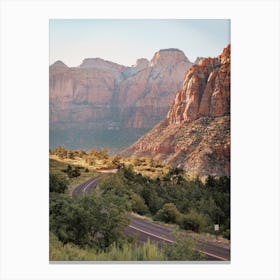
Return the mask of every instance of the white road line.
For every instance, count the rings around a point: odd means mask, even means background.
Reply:
[[[93,183],[95,183],[97,178],[94,179],[96,180],[93,180],[86,185],[83,190],[84,194],[89,186],[90,187]]]
[[[165,237],[158,236],[149,232],[143,230],[130,225],[128,227],[132,228],[138,231],[142,232],[151,236],[153,236],[159,239],[161,239],[165,241],[170,243],[174,243],[174,241],[169,239],[163,238]]]
[[[221,260],[228,261],[228,259],[215,255],[204,251],[198,250],[198,252],[205,254],[209,256],[211,256],[217,258]]]
[[[174,243],[175,241],[169,239],[163,238],[165,237],[158,236],[149,232],[143,230],[130,225],[128,227],[132,228],[136,230],[157,238],[165,241],[170,243]],[[221,260],[227,261],[229,260],[222,257],[209,253],[204,251],[198,250],[199,252],[209,256],[211,256]]]

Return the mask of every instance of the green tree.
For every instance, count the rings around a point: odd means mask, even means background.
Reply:
[[[196,232],[200,232],[204,230],[206,226],[207,222],[207,220],[206,216],[201,213],[200,213],[194,209],[191,209],[189,212],[181,217],[181,224],[182,228],[188,230],[192,230]]]
[[[144,215],[148,213],[149,211],[149,210],[142,197],[141,197],[137,194],[136,193],[132,193],[131,197],[132,203],[132,211],[133,211],[141,215]]]
[[[167,203],[163,205],[163,208],[158,211],[155,217],[157,219],[167,223],[178,223],[180,222],[181,214],[178,210],[176,206],[172,203]]]
[[[69,242],[83,247],[87,246],[99,249],[104,249],[114,242],[118,242],[123,239],[123,228],[129,224],[129,218],[126,211],[125,202],[120,198],[114,197],[110,194],[102,196],[95,195],[89,196],[85,196],[81,198],[72,198],[65,195],[58,194],[50,196],[50,229],[64,244]]]
[[[67,182],[63,179],[59,177],[58,176],[53,174],[49,174],[49,186],[50,192],[63,193],[64,193],[67,188]]]
[[[172,244],[168,244],[164,246],[163,251],[164,249],[165,258],[168,260],[176,261],[177,260],[181,260],[179,261],[186,260],[192,260],[190,261],[197,260],[202,260],[207,259],[201,253],[196,250],[195,246],[196,244],[194,240],[189,238],[185,238],[179,237],[181,238],[177,238],[176,242]]]

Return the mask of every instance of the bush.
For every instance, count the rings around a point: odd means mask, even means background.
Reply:
[[[54,234],[50,231],[50,253],[49,257],[51,261],[158,261],[166,259],[161,249],[159,249],[157,245],[149,242],[149,241],[140,246],[134,246],[133,244],[125,243],[121,246],[119,244],[113,243],[110,247],[105,250],[99,251],[94,249],[88,248],[83,249],[75,245],[70,243],[63,245]]]
[[[195,249],[195,242],[193,239],[179,238],[178,238],[176,242],[172,244],[168,244],[164,246],[163,250],[166,258],[168,260],[174,261],[179,260],[183,260],[187,261],[188,260],[202,260],[206,259],[205,256],[204,256]]]
[[[132,211],[133,211],[141,215],[144,215],[148,213],[149,211],[149,210],[143,199],[138,194],[134,193],[131,195],[132,205]]]
[[[69,178],[72,178],[79,177],[81,174],[79,170],[80,169],[75,168],[77,169],[71,170],[68,172],[67,173]]]
[[[230,240],[230,229],[226,229],[223,233],[223,237],[229,240]]]
[[[52,174],[49,174],[49,184],[50,192],[63,193],[64,193],[67,188],[67,182],[56,175]]]
[[[166,223],[179,223],[181,216],[181,214],[173,203],[168,203],[164,204],[163,208],[158,211],[155,217],[158,220],[162,221]]]
[[[191,209],[186,215],[182,215],[181,220],[181,227],[184,229],[188,230],[192,230],[196,232],[200,232],[204,230],[206,226],[207,222],[206,216],[200,213],[193,209]]]
[[[129,224],[129,219],[126,212],[125,206],[125,201],[120,198],[110,196],[110,195],[99,196],[95,195],[89,196],[85,196],[81,198],[72,198],[61,194],[58,194],[50,196],[50,229],[58,238],[63,244],[72,243],[83,247],[87,246],[99,249],[103,249],[111,245],[112,243],[117,242],[123,238],[123,228]]]

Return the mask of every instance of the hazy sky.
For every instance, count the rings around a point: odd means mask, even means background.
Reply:
[[[178,20],[174,19],[168,20],[105,20],[78,19],[70,20],[52,19],[50,23],[50,65],[57,60],[61,60],[69,66],[79,66],[84,58],[89,58],[98,57],[121,64],[129,66],[134,65],[137,59],[143,57],[151,60],[154,53],[160,49],[169,48],[176,48],[181,49],[192,62],[199,56],[207,57],[219,55],[222,50],[230,41],[230,20]]]

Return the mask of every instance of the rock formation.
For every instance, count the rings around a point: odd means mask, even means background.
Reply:
[[[182,89],[177,92],[175,98],[165,119],[157,125],[148,133],[142,137],[133,145],[121,153],[124,156],[151,156],[167,164],[184,168],[187,173],[203,175],[230,175],[230,45],[223,50],[222,54],[215,58],[203,58],[198,64],[194,64],[186,73]]]
[[[179,49],[167,49],[156,52],[151,61],[144,58],[138,59],[135,66],[128,67],[98,58],[85,58],[79,67],[67,67],[63,62],[59,61],[50,66],[50,79],[49,83],[50,93],[50,142],[51,146],[67,142],[65,146],[87,148],[92,145],[83,145],[83,139],[78,139],[82,134],[66,139],[56,139],[66,136],[68,131],[81,130],[93,133],[96,128],[95,134],[103,135],[108,130],[120,131],[124,129],[139,130],[146,130],[151,128],[165,116],[176,91],[182,86],[184,72],[193,65]],[[96,146],[93,140],[92,147]],[[122,141],[116,139],[113,141]]]

